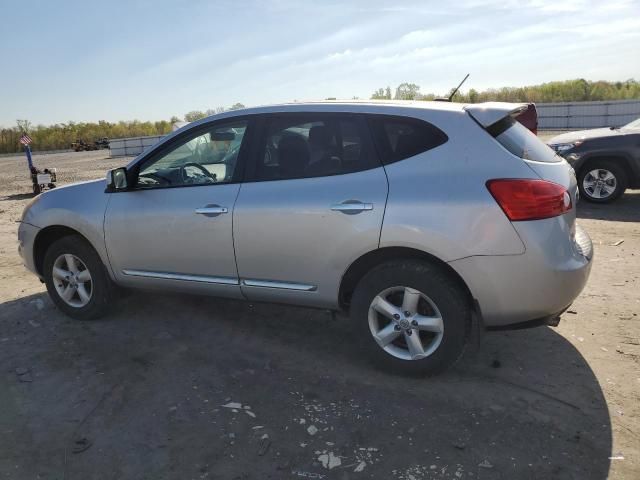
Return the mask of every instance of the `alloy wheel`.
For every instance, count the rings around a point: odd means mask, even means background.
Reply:
[[[617,187],[617,180],[615,176],[610,170],[599,168],[590,171],[585,175],[582,182],[585,193],[591,197],[597,199],[605,199],[613,195]]]
[[[371,333],[377,344],[387,353],[402,360],[417,360],[428,357],[436,351],[443,339],[444,327],[442,316],[435,303],[425,294],[415,289],[404,286],[395,286],[384,290],[375,296],[369,307],[368,320]]]
[[[81,259],[74,255],[70,254],[62,254],[57,257],[53,265],[52,272],[54,286],[60,298],[67,304],[73,307],[78,308],[86,306],[91,299],[93,291],[93,284],[91,274],[85,263]]]

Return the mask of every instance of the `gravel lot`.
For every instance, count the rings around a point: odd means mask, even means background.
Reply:
[[[71,320],[55,310],[39,280],[26,272],[17,253],[16,222],[31,196],[24,156],[0,158],[0,479],[363,479],[630,479],[640,479],[640,191],[630,192],[612,206],[579,205],[580,221],[594,239],[596,255],[590,282],[557,328],[488,333],[455,369],[435,379],[402,378],[373,370],[352,347],[346,319],[317,310],[198,297],[135,292],[120,299],[112,315],[103,320],[84,323]],[[58,167],[60,184],[103,176],[107,168],[125,164],[127,159],[108,159],[104,151],[35,156],[38,167]]]

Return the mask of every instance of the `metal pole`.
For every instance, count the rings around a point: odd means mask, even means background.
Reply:
[[[29,145],[25,145],[25,152],[27,159],[30,173],[33,169],[33,165],[30,147]]]

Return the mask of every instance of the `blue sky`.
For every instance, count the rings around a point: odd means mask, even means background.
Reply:
[[[369,97],[376,88],[408,81],[419,84],[423,92],[445,93],[468,72],[472,74],[464,89],[527,85],[573,78],[615,80],[640,79],[640,0],[557,0],[359,1],[307,1],[303,0],[251,1],[150,0],[66,1],[0,0],[0,125],[13,125],[18,117],[37,123],[131,119],[154,120],[240,102],[249,105],[307,99]]]

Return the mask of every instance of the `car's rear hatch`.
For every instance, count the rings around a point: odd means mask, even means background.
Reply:
[[[524,162],[541,179],[560,185],[566,189],[570,196],[573,207],[563,215],[573,232],[575,221],[575,207],[578,197],[577,182],[572,167],[534,134],[521,124],[513,119],[527,108],[527,104],[519,104],[496,102],[490,102],[479,104],[467,105],[464,110],[478,123],[507,151]]]

